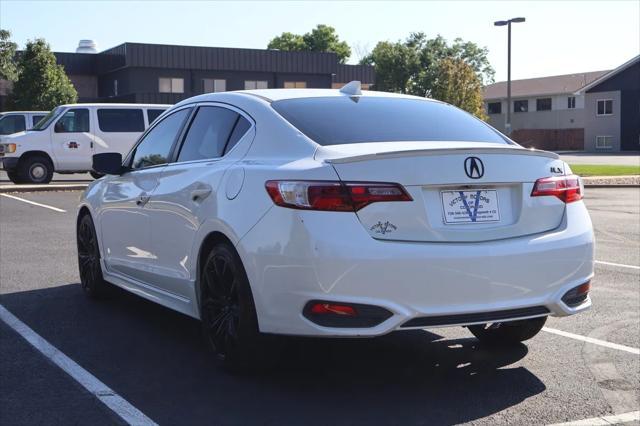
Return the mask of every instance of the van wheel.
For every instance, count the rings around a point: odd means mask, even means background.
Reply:
[[[498,323],[475,325],[468,327],[472,334],[482,342],[498,345],[506,345],[521,342],[530,339],[539,333],[545,324],[547,317],[540,317],[531,319]]]
[[[276,338],[259,333],[257,316],[249,282],[239,256],[231,246],[225,243],[220,243],[213,246],[204,261],[201,270],[201,299],[200,306],[203,332],[205,343],[225,369],[235,373],[245,372],[272,366],[277,358],[277,350],[273,342]]]
[[[8,170],[7,175],[8,177],[11,182],[15,184],[19,184],[22,183],[16,171],[13,171],[9,172]]]
[[[34,155],[20,161],[17,171],[17,178],[24,183],[44,184],[51,182],[53,175],[53,166],[51,162],[47,157],[40,155]]]
[[[105,175],[94,171],[91,171],[89,172],[92,177],[97,180],[98,179],[102,178]]]

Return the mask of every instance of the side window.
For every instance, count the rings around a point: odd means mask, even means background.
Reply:
[[[0,119],[0,135],[6,135],[26,130],[25,119],[23,115],[6,115]]]
[[[69,133],[88,132],[90,131],[89,120],[89,110],[84,108],[80,109],[71,109],[64,113],[60,119],[55,123],[55,133]]]
[[[227,144],[224,153],[225,154],[231,150],[245,134],[249,129],[251,127],[251,123],[247,119],[240,115],[239,115],[235,126]]]
[[[107,109],[97,109],[98,124],[101,131],[106,132],[143,132],[145,129],[142,109],[137,108],[133,109]]]
[[[225,147],[232,133],[239,115],[235,112],[226,108],[205,106],[199,108],[190,126],[178,156],[178,161],[188,161],[221,157],[225,151]]]
[[[192,109],[183,109],[166,117],[153,128],[135,148],[131,165],[132,169],[138,169],[168,163],[173,144],[191,110]]]
[[[148,121],[149,125],[150,125],[166,110],[162,109],[148,109],[147,111]]]
[[[34,126],[41,120],[46,116],[44,115],[33,115],[32,118],[32,126]]]

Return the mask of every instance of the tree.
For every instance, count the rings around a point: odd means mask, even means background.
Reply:
[[[423,96],[430,96],[437,76],[438,63],[447,58],[461,61],[469,65],[482,85],[493,82],[495,73],[488,60],[488,52],[487,48],[481,48],[472,42],[466,42],[457,37],[451,45],[440,35],[432,39],[427,38],[425,33],[411,33],[406,40],[393,43],[385,41],[378,43],[369,56],[363,59],[360,63],[374,65],[376,69],[376,88],[380,90],[389,90]]]
[[[15,81],[17,77],[17,71],[15,61],[15,57],[17,45],[10,40],[11,34],[9,31],[0,29],[0,79],[3,79],[11,81]]]
[[[456,106],[472,114],[481,119],[486,120],[487,118],[483,108],[482,85],[472,66],[460,59],[445,58],[438,63],[434,71],[434,83],[431,89],[431,96],[435,99],[443,101]]]
[[[268,45],[268,49],[275,49],[293,51],[335,52],[340,63],[345,63],[351,54],[351,50],[349,46],[346,42],[340,40],[334,27],[320,24],[309,32],[303,35],[299,35],[288,32],[285,32],[271,40]]]
[[[77,102],[77,93],[61,65],[57,65],[55,56],[51,51],[49,46],[43,38],[28,42],[24,51],[19,55],[18,70],[19,75],[9,99],[10,106],[14,109],[33,110],[49,110],[61,104]]]

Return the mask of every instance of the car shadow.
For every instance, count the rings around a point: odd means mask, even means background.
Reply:
[[[496,349],[482,346],[474,338],[448,339],[428,331],[404,331],[373,339],[289,339],[276,368],[261,374],[234,376],[220,369],[201,341],[199,322],[123,291],[105,301],[87,300],[77,283],[52,288],[2,295],[0,302],[39,334],[159,424],[385,424],[454,424],[482,418],[501,411],[545,390],[544,384],[526,368],[514,364],[527,355],[525,344]]]

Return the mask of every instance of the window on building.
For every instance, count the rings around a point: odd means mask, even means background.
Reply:
[[[552,99],[550,98],[538,98],[540,99],[536,99],[536,110],[539,111],[547,111],[552,109]]]
[[[245,83],[245,90],[266,89],[268,88],[268,83],[269,82],[265,81],[246,80]]]
[[[613,137],[611,136],[596,136],[596,149],[611,149],[613,146]]]
[[[307,86],[306,82],[302,81],[285,81],[284,84],[284,88],[306,88]]]
[[[574,97],[568,97],[567,100],[567,108],[570,109],[575,109],[576,107],[576,98]]]
[[[18,132],[24,131],[26,128],[26,124],[25,119],[23,115],[6,115],[0,118],[0,135],[6,135]]]
[[[145,128],[142,109],[138,108],[134,108],[130,109],[97,109],[98,124],[101,131],[106,132],[143,132]]]
[[[501,102],[491,102],[487,104],[488,113],[491,114],[501,114]]]
[[[90,131],[89,110],[84,108],[80,109],[71,109],[65,112],[62,116],[56,123],[53,130],[57,133],[73,133],[88,132]]]
[[[612,110],[613,101],[609,99],[607,100],[597,100],[597,115],[610,115],[613,113]]]
[[[159,93],[184,93],[184,78],[159,78]]]
[[[150,125],[166,110],[162,109],[148,109],[147,111],[148,121],[149,125]]]
[[[216,158],[221,157],[224,153],[225,148],[239,115],[235,112],[229,109],[220,107],[206,107],[199,108],[194,119],[191,123],[178,157],[178,162]]]
[[[137,145],[133,154],[133,159],[131,164],[131,168],[138,169],[168,163],[173,145],[186,119],[192,110],[187,108],[176,112],[167,116],[145,135],[144,139]]]
[[[528,100],[517,100],[515,101],[514,102],[514,112],[518,113],[519,112],[528,112]]]
[[[32,125],[35,126],[37,126],[35,125],[47,115],[42,114],[44,115],[33,115],[32,118]]]
[[[226,91],[226,80],[222,79],[203,79],[203,93],[223,92]]]

